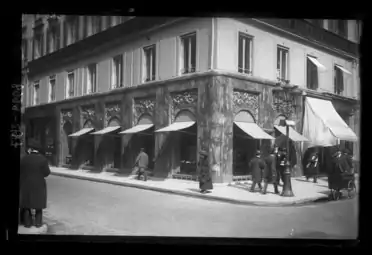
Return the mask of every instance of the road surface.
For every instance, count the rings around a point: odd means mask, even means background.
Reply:
[[[182,196],[107,184],[54,176],[49,176],[47,180],[48,190],[48,207],[45,211],[44,219],[49,226],[49,234],[98,235],[166,236],[199,237],[216,237],[283,238],[291,236],[301,238],[320,238],[353,239],[357,237],[357,222],[358,208],[356,199],[314,204],[305,206],[283,207],[266,207],[237,205]]]

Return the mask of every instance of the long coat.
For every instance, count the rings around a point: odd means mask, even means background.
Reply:
[[[319,173],[319,157],[317,153],[311,153],[309,157],[306,165],[305,172],[306,176],[311,176],[320,174]]]
[[[262,172],[265,168],[266,165],[263,159],[256,157],[254,157],[249,163],[249,168],[251,169],[252,175],[252,180],[255,182],[261,182],[262,180]]]
[[[201,190],[209,190],[213,189],[213,185],[209,167],[208,160],[206,159],[201,159],[199,162],[198,166],[199,168],[199,186]]]
[[[265,158],[265,162],[266,166],[264,171],[263,173],[263,177],[265,180],[266,181],[272,183],[276,183],[277,181],[276,162],[277,164],[276,156],[274,155],[270,155]]]
[[[47,201],[47,193],[45,177],[46,177],[50,174],[50,170],[47,159],[43,155],[39,154],[32,154],[24,156],[21,160],[20,165],[20,208],[45,209]]]
[[[136,159],[136,164],[138,164],[138,167],[141,168],[147,168],[148,166],[149,159],[147,154],[144,152],[140,152]]]

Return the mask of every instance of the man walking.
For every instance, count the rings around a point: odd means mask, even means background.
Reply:
[[[213,189],[213,185],[209,167],[208,158],[208,154],[206,151],[202,150],[199,153],[200,157],[199,164],[198,163],[199,173],[199,184],[200,192],[203,193],[207,193],[208,191]]]
[[[251,192],[255,192],[254,190],[257,183],[261,192],[262,188],[261,184],[262,180],[262,172],[264,168],[265,170],[265,163],[263,159],[261,159],[261,152],[258,150],[257,149],[255,157],[249,162],[249,168],[251,169],[252,175],[252,180],[253,182],[250,190]]]
[[[32,220],[31,209],[35,209],[35,226],[38,228],[42,226],[42,210],[46,208],[47,198],[47,191],[45,178],[50,174],[50,170],[47,159],[37,151],[37,146],[32,146],[29,150],[29,154],[24,156],[21,160],[20,165],[20,208],[22,208],[22,222],[26,228],[30,228],[33,224]]]
[[[280,180],[284,183],[283,177],[286,165],[286,159],[287,155],[286,154],[286,150],[281,148],[279,148],[279,151],[277,155],[277,182],[279,186],[280,184]]]
[[[149,161],[148,156],[145,152],[144,148],[142,148],[141,147],[140,152],[136,159],[135,166],[138,166],[139,170],[138,171],[138,179],[139,181],[142,174],[144,177],[144,181],[147,181],[147,177],[148,161]]]
[[[266,166],[264,172],[263,179],[264,177],[264,186],[262,194],[266,194],[267,188],[269,183],[272,183],[274,187],[274,190],[275,194],[279,194],[277,180],[276,162],[275,151],[275,147],[271,152],[271,154],[265,158],[265,162]]]
[[[319,157],[318,148],[314,146],[313,150],[308,159],[308,163],[307,163],[305,171],[306,171],[306,178],[308,182],[309,178],[313,177],[313,182],[316,183],[317,183],[317,177],[319,173]]]

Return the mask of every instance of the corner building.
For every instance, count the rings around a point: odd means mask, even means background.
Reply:
[[[145,148],[151,159],[150,168],[155,176],[172,178],[196,179],[196,165],[198,161],[198,151],[203,148],[207,149],[214,182],[218,183],[247,178],[250,174],[247,165],[257,148],[267,155],[271,146],[281,134],[279,128],[274,128],[285,115],[285,108],[291,108],[291,118],[296,124],[295,129],[300,135],[303,129],[305,98],[310,97],[331,101],[338,113],[358,135],[359,125],[359,72],[358,43],[360,34],[360,23],[356,21],[232,19],[228,18],[161,18],[25,15],[24,20],[23,44],[25,86],[24,99],[25,108],[26,139],[37,139],[48,153],[51,165],[69,167],[73,169],[84,168],[101,171],[114,170],[122,172],[130,172],[140,148]],[[302,175],[303,144],[294,139],[291,143],[291,160],[293,164],[293,175]],[[276,91],[278,81],[297,86],[303,93],[284,100],[282,93]],[[350,148],[358,155],[358,142],[344,142],[343,146]]]

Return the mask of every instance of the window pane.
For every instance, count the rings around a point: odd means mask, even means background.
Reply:
[[[152,52],[153,53],[152,56],[152,80],[155,80],[156,72],[156,49],[157,48],[153,47]]]
[[[238,68],[240,73],[242,66],[243,68],[243,39],[241,35],[239,37],[239,43],[238,48],[239,46],[238,53],[239,51],[238,56]]]
[[[311,80],[312,82],[311,75],[311,66],[312,62],[307,58],[307,88],[311,88]]]
[[[195,71],[196,65],[196,35],[192,35],[190,39],[191,41],[191,67],[189,67],[194,69],[189,71]]]
[[[280,60],[281,50],[279,47],[277,50],[277,69],[280,70],[280,63],[281,65]]]
[[[183,42],[184,54],[184,71],[187,72],[188,72],[189,67],[188,62],[189,64],[189,38],[184,38]]]
[[[250,70],[250,58],[251,54],[250,50],[251,44],[251,40],[248,38],[244,38],[245,42],[245,57],[244,55],[245,61],[245,73],[248,73]]]
[[[285,50],[281,50],[282,52],[282,61],[281,68],[282,66],[281,73],[281,78],[283,79],[287,79],[286,75],[287,67],[287,51]]]

